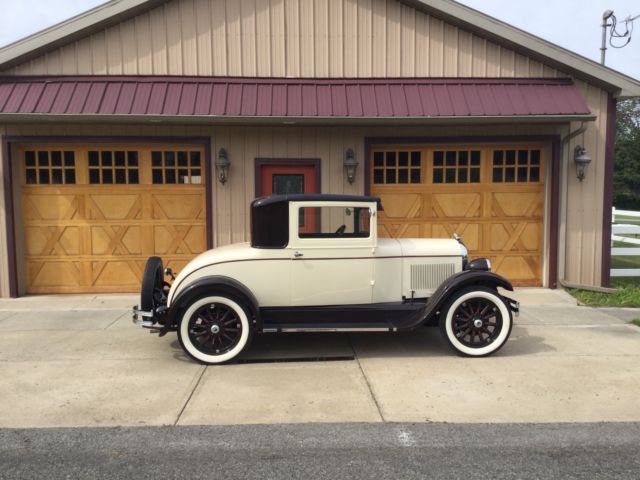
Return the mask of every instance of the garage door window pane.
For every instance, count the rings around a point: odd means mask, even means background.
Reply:
[[[125,160],[125,152],[123,151],[116,151],[115,154],[115,166],[119,166],[122,167],[126,165]]]
[[[112,150],[94,150],[88,152],[89,168],[89,184],[139,184],[138,161],[138,151]]]
[[[62,152],[58,151],[52,151],[51,154],[51,162],[52,166],[62,166]]]
[[[539,149],[513,149],[511,150],[497,150],[493,151],[493,160],[492,181],[495,183],[540,183],[540,174],[541,152]]]
[[[44,169],[40,169],[42,170],[39,170],[39,179],[38,183],[41,184],[48,184],[50,183],[50,179],[49,170]]]
[[[49,166],[49,161],[48,152],[46,151],[39,151],[38,154],[38,165],[42,167],[45,167]]]
[[[35,169],[27,169],[26,172],[26,183],[29,184],[37,184],[37,174]]]
[[[448,150],[446,151],[435,151],[433,154],[433,183],[445,183],[449,184],[464,183],[480,183],[480,150]]]
[[[62,169],[53,169],[52,172],[52,184],[62,184],[63,182],[63,173]]]
[[[33,151],[26,151],[25,154],[25,162],[26,166],[35,166],[36,164],[35,156],[35,152]]]
[[[195,151],[180,150],[178,151],[152,151],[152,182],[155,184],[202,184],[201,167],[201,152]]]
[[[67,184],[74,184],[76,183],[75,170],[71,169],[65,169],[64,173],[65,175],[65,179],[64,183]]]
[[[63,151],[59,150],[25,150],[23,156],[25,177],[25,183],[30,185],[45,184],[53,184],[57,185],[70,184],[75,184],[75,167],[74,152]]]

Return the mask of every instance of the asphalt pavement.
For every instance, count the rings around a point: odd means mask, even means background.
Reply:
[[[473,479],[637,479],[640,468],[638,445],[640,438],[640,423],[489,425],[388,423],[384,424],[323,424],[228,426],[0,430],[0,479],[12,480],[37,478],[58,479],[80,478],[103,479],[155,479],[159,478],[254,479],[286,478],[321,479]]]

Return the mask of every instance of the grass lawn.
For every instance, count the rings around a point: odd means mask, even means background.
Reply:
[[[632,320],[631,324],[632,323],[640,327],[640,319],[634,319],[636,320]]]
[[[587,305],[594,306],[627,307],[640,307],[640,278],[636,277],[630,277],[628,278],[612,278],[612,287],[618,290],[614,293],[601,293],[575,289],[567,289],[567,291],[582,303]]]
[[[633,224],[640,225],[640,217],[631,217],[619,215],[615,215],[615,223],[618,224]]]

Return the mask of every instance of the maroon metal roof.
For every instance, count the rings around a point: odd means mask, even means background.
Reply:
[[[97,115],[240,117],[371,118],[469,117],[520,116],[587,116],[591,114],[575,85],[568,79],[309,79],[192,77],[141,77],[108,76],[100,77],[0,77],[0,114]]]

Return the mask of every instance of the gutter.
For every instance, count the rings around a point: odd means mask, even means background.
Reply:
[[[427,124],[438,125],[444,125],[526,123],[564,123],[574,121],[594,121],[597,117],[592,114],[546,115],[479,116],[384,117],[378,116],[373,117],[303,116],[263,116],[161,115],[119,114],[59,114],[37,113],[0,113],[0,123],[49,122],[62,122],[119,123],[125,122],[144,123],[230,124],[266,124],[297,125],[370,125],[380,124],[421,125]]]

